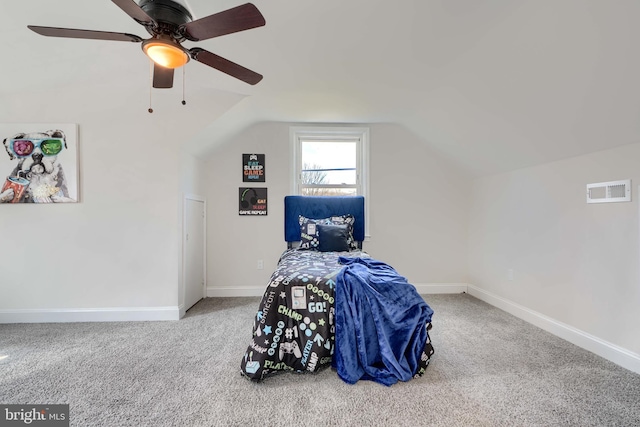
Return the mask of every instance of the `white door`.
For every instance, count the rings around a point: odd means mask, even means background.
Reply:
[[[184,305],[186,311],[205,296],[205,201],[186,197],[185,200],[185,206],[184,265],[184,276],[185,296]]]

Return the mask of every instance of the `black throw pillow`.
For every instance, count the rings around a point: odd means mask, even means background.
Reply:
[[[337,252],[348,251],[350,250],[349,243],[349,232],[348,225],[331,225],[317,224],[319,241],[318,250],[322,252]]]

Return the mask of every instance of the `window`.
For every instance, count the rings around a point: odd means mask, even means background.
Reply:
[[[369,128],[345,127],[291,127],[292,173],[292,194],[322,196],[339,196],[360,195],[365,196],[365,205],[366,223],[368,223],[368,152]]]
[[[329,128],[295,127],[291,129],[293,158],[294,162],[292,186],[292,194],[307,195],[331,196],[350,195],[362,195],[367,196],[368,167],[368,129],[351,127]]]

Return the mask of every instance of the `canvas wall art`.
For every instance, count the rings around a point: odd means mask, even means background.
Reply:
[[[255,215],[262,216],[267,215],[267,188],[253,188],[239,187],[239,215]]]
[[[242,154],[243,170],[243,182],[265,182],[266,177],[265,174],[265,154]]]
[[[0,138],[3,142],[0,155],[0,204],[23,203],[71,203],[78,202],[78,160],[77,151],[78,145],[76,124],[0,124]]]

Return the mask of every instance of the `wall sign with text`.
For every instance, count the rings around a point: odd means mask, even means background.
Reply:
[[[243,182],[265,182],[265,154],[242,154],[243,168]]]
[[[239,187],[239,215],[267,215],[267,188],[251,188]]]

